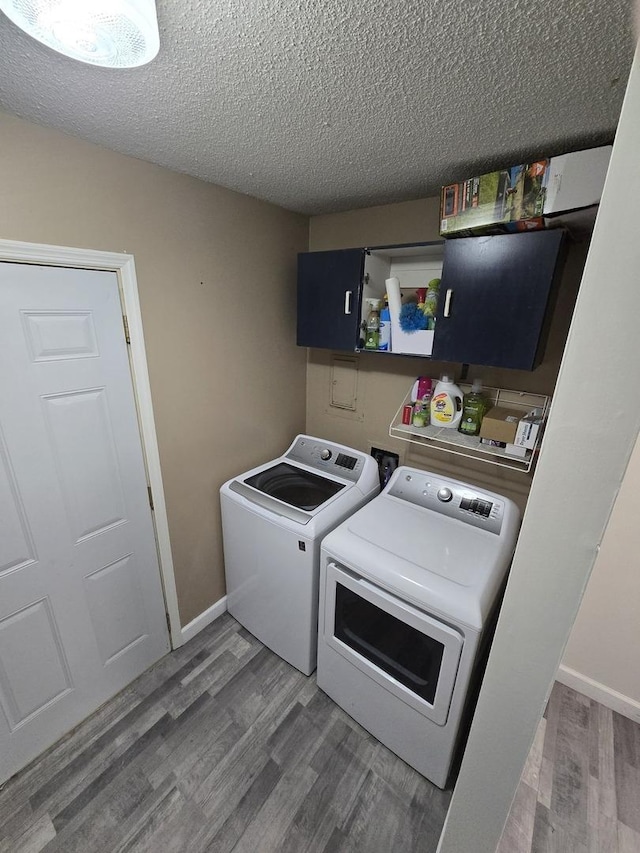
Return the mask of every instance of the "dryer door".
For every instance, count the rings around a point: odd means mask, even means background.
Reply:
[[[325,642],[375,681],[439,725],[446,724],[464,640],[459,632],[330,561],[326,569],[325,612],[324,616]]]

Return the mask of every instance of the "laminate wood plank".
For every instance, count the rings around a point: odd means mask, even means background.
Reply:
[[[273,760],[269,759],[235,808],[216,833],[206,848],[207,853],[231,853],[250,822],[260,810],[282,776],[281,768]]]
[[[537,804],[537,791],[522,779],[516,791],[515,797],[497,849],[496,853],[529,853],[532,845]]]
[[[590,774],[588,781],[587,821],[590,831],[594,831],[598,826],[601,819],[605,816],[600,814],[600,800],[601,796],[600,789],[600,783],[599,779]]]
[[[551,806],[551,797],[553,782],[554,762],[552,758],[548,758],[543,755],[540,768],[538,791],[538,802],[548,810]]]
[[[640,850],[640,834],[633,829],[621,822],[617,822],[617,834],[618,846],[617,853],[638,853]]]
[[[414,847],[410,833],[411,823],[408,817],[408,803],[402,802],[395,792],[376,774],[370,770],[362,786],[357,804],[344,828],[344,842],[338,849],[342,851],[351,850],[361,850],[370,853],[387,853],[392,850],[410,850]]]
[[[14,812],[8,816],[0,826],[0,853],[10,853],[13,842],[25,832],[34,822],[35,818],[30,803],[27,801],[20,806],[16,803],[16,808]]]
[[[640,767],[640,728],[638,724],[630,719],[612,711],[613,733],[616,757],[620,757],[626,763],[636,768]]]
[[[551,692],[545,711],[546,726],[545,727],[545,737],[543,747],[543,757],[549,760],[553,760],[555,754],[557,729],[561,711],[561,707],[566,688],[562,685],[556,682]]]
[[[321,853],[339,853],[346,850],[346,837],[344,832],[337,827],[333,831],[327,843]]]
[[[153,789],[130,815],[125,819],[111,833],[105,833],[100,846],[94,853],[123,853],[140,836],[144,833],[144,828],[158,818],[153,817],[163,812],[165,800],[173,798],[177,789],[176,779],[168,776],[157,789]]]
[[[342,741],[324,750],[324,743],[315,754],[312,768],[318,774],[316,781],[296,812],[280,846],[281,853],[322,853],[337,823],[346,817],[357,797],[368,772],[368,767],[345,742],[350,732],[346,726],[341,726],[343,734]]]
[[[615,750],[612,711],[598,703],[594,703],[596,707],[596,717],[598,728],[598,761],[599,793],[599,810],[600,814],[613,819],[617,819],[618,810],[617,806],[615,766]]]
[[[590,828],[588,839],[588,847],[589,853],[619,853],[618,844],[617,821],[605,815],[601,815],[598,825]],[[636,849],[640,850],[640,847]]]
[[[411,767],[402,761],[398,761],[397,756],[384,746],[380,746],[376,751],[371,764],[372,771],[385,780],[392,789],[401,796],[412,799],[420,783],[420,778]]]
[[[562,693],[562,698],[556,738],[556,745],[550,813],[555,829],[561,826],[565,828],[573,835],[577,835],[582,844],[586,844],[587,836],[587,823],[589,779],[589,707],[576,692],[565,689]]]
[[[245,792],[248,786],[247,779],[243,778],[242,769],[246,765],[254,774],[261,771],[269,756],[265,748],[266,741],[286,716],[296,701],[304,676],[290,667],[279,670],[277,678],[278,689],[273,690],[273,697],[247,731],[240,736],[237,741],[227,753],[200,783],[190,793],[209,815],[221,811],[223,792],[237,801]]]
[[[542,805],[538,803],[534,825],[534,830],[531,849],[532,853],[589,853],[586,843],[572,834],[568,828],[555,820],[553,814]]]
[[[522,775],[522,781],[537,793],[540,782],[540,776],[547,722],[545,718],[542,718],[538,726]]]
[[[615,787],[617,807],[617,816],[619,821],[636,832],[640,834],[640,769],[635,767],[616,755],[615,764]]]
[[[220,708],[213,697],[206,694],[201,698],[200,708],[185,725],[164,735],[155,755],[156,761],[147,763],[146,768],[149,780],[154,787],[159,787],[162,781],[173,775],[178,779],[186,779],[196,764],[200,763],[202,778],[210,772],[210,768],[223,755],[225,750],[231,747],[242,734],[242,729],[234,723],[224,709]]]
[[[206,823],[206,819],[195,803],[185,798],[178,788],[174,788],[158,807],[136,835],[122,849],[122,853],[181,853],[193,849],[191,841]]]
[[[589,772],[590,776],[598,779],[600,770],[600,720],[598,712],[599,703],[591,701],[589,711]]]
[[[421,779],[416,792],[410,804],[408,817],[414,842],[413,849],[418,853],[432,853],[436,850],[451,798],[451,790],[443,791],[430,784],[427,780]]]
[[[61,825],[54,824],[56,835],[47,846],[47,853],[83,853],[101,849],[104,843],[152,792],[152,788],[145,774],[138,769],[132,768],[120,774],[91,799],[68,820]]]
[[[5,853],[40,853],[49,842],[55,838],[56,832],[48,813],[43,815],[22,827],[22,831],[12,836],[7,835],[0,844],[0,852]]]
[[[230,718],[217,732],[216,736],[201,744],[195,754],[186,758],[183,763],[176,765],[174,773],[180,785],[181,790],[185,796],[193,799],[201,805],[205,797],[197,794],[203,787],[207,794],[215,782],[205,783],[216,773],[243,736],[243,732]],[[166,766],[171,767],[170,760]]]
[[[215,695],[216,690],[226,683],[243,665],[230,650],[226,650],[216,659],[215,666],[211,665],[199,672],[198,676],[184,684],[180,683],[180,688],[170,692],[163,699],[164,706],[172,716],[178,716],[206,691]],[[253,649],[249,650],[254,653]]]
[[[281,777],[270,796],[242,835],[233,849],[234,853],[255,853],[259,850],[275,851],[280,849],[281,842],[298,808],[310,790],[317,778],[317,774],[309,767],[299,763],[294,769]]]
[[[61,811],[54,815],[53,822],[58,833],[78,814],[104,790],[126,768],[130,766],[137,756],[155,742],[157,742],[168,729],[170,725],[170,719],[168,715],[164,715],[144,734],[140,737],[121,755],[114,761],[109,764],[105,770],[90,783],[81,789],[79,794],[64,807]]]
[[[66,790],[69,780],[85,779],[102,762],[104,756],[116,753],[120,747],[128,748],[130,737],[137,739],[139,721],[144,730],[149,727],[149,723],[155,724],[165,713],[165,708],[162,702],[163,698],[179,687],[180,680],[186,672],[195,667],[206,654],[198,653],[164,682],[165,687],[159,686],[134,706],[112,726],[105,731],[84,750],[64,766],[29,798],[35,811],[42,805],[48,806],[50,800],[60,801],[61,791]]]

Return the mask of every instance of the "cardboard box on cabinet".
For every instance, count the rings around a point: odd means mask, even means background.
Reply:
[[[611,153],[611,146],[603,146],[549,158],[544,158],[528,164],[520,164],[442,187],[440,208],[441,236],[454,237],[536,230],[543,228],[575,225],[578,229],[587,228],[594,218],[600,199]]]

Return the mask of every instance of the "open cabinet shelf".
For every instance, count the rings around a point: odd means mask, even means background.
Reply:
[[[419,427],[402,424],[402,412],[405,405],[411,402],[413,383],[399,407],[389,427],[389,433],[391,437],[450,453],[463,456],[525,473],[531,470],[539,449],[540,437],[533,449],[527,450],[526,457],[517,457],[507,454],[504,448],[482,444],[479,436],[468,436],[461,433],[456,429],[436,426]],[[493,406],[503,406],[522,411],[523,416],[533,408],[542,409],[542,416],[546,419],[550,404],[550,397],[532,393],[485,387],[483,393]],[[470,385],[458,384],[465,394],[471,389]]]

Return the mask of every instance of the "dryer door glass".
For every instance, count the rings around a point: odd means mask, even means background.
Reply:
[[[244,481],[254,488],[270,496],[302,510],[313,511],[342,489],[345,488],[345,484],[316,475],[285,463],[279,463],[272,467],[248,478]]]
[[[437,640],[396,618],[341,584],[337,582],[335,605],[335,636],[345,644],[394,678],[403,685],[430,704],[434,702],[445,646]]]

